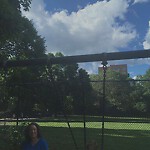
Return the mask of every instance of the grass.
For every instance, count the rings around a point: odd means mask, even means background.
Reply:
[[[71,133],[72,130],[72,132],[79,150],[84,150],[84,134],[86,134],[86,138],[87,142],[93,140],[97,141],[99,150],[101,149],[102,126],[101,122],[97,121],[101,119],[99,118],[95,118],[96,121],[94,123],[94,118],[88,118],[88,122],[86,122],[86,132],[84,132],[84,125],[80,116],[78,119],[75,116],[74,118],[70,118],[71,120],[70,125],[71,127],[71,132],[70,130],[68,127],[67,123],[62,120],[58,122],[57,121],[57,120],[50,122],[38,122],[41,127],[42,132],[44,137],[48,142],[50,149],[53,150],[54,148],[57,150],[76,150],[74,142]],[[111,122],[105,122],[104,127],[105,127],[104,132],[104,150],[149,150],[150,144],[150,128],[149,119],[145,118],[125,118],[120,117],[120,118],[107,117],[106,120]]]
[[[106,122],[105,125],[104,134],[105,132],[104,139],[104,149],[107,150],[139,150],[143,149],[144,150],[149,150],[150,144],[150,124],[148,123],[136,123],[110,122]],[[42,128],[45,137],[48,141],[50,146],[54,146],[57,150],[61,149],[68,150],[70,149],[75,150],[75,147],[74,142],[70,133],[70,131],[68,127],[67,128],[67,123],[63,122],[51,122],[47,123],[39,123]],[[101,138],[102,136],[101,131],[102,131],[101,127],[102,127],[100,122],[87,122],[86,125],[86,138],[87,142],[93,140],[97,141],[100,150],[101,144]],[[71,124],[70,122],[71,129],[75,138],[76,142],[78,146],[79,150],[83,150],[84,148],[84,134],[83,123],[79,122],[72,122]]]

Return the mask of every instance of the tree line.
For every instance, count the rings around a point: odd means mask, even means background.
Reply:
[[[126,75],[110,70],[108,70],[106,74],[106,78],[105,95],[106,93],[105,100],[105,113],[109,115],[116,115],[135,116],[141,115],[149,116],[150,111],[150,100],[149,102],[150,94],[149,90],[150,86],[150,69],[148,69],[144,75],[140,75],[135,78],[137,79],[132,79],[132,78]],[[102,85],[103,78],[103,74],[98,74],[100,75],[93,75],[92,74],[91,79],[95,81],[101,81],[99,82],[93,82],[92,84],[94,92],[98,102],[97,105],[101,105],[102,107],[103,99],[103,83]]]
[[[10,114],[14,113],[21,112],[28,115],[39,112],[46,113],[53,113],[56,115],[61,111],[63,111],[64,106],[69,108],[67,109],[70,110],[73,104],[77,112],[81,112],[80,108],[76,104],[80,102],[80,98],[76,101],[72,99],[77,99],[77,94],[79,91],[80,81],[83,76],[85,80],[89,80],[87,72],[83,69],[79,68],[78,64],[72,64],[70,65],[60,65],[28,67],[17,68],[0,68],[0,89],[1,93],[0,100],[0,112],[10,112]],[[22,16],[21,9],[24,9],[25,11],[29,11],[31,2],[31,0],[2,0],[0,8],[0,15],[1,19],[0,24],[0,61],[13,60],[25,60],[37,58],[58,57],[63,57],[63,54],[59,53],[59,52],[55,54],[51,53],[46,53],[45,39],[40,35],[38,33],[34,27],[32,21],[28,20],[26,17]],[[90,88],[90,84],[87,83],[88,88]],[[64,94],[57,94],[62,93]]]
[[[103,78],[102,74],[96,75],[89,75],[85,69],[79,68],[79,64],[64,65],[58,65],[60,64],[42,66],[38,66],[7,68],[0,68],[0,115],[5,116],[14,114],[12,113],[27,116],[34,116],[41,115],[45,116],[63,114],[65,113],[70,114],[81,115],[84,113],[91,115],[101,115],[103,108],[103,83],[102,85]],[[31,0],[2,0],[0,7],[0,15],[1,19],[0,24],[0,61],[11,60],[26,60],[36,58],[41,58],[64,57],[62,53],[58,52],[55,54],[46,52],[45,39],[40,35],[38,33],[34,27],[33,23],[21,14],[21,8],[29,12]],[[105,113],[108,115],[134,115],[149,114],[150,108],[150,104],[149,100],[150,96],[150,82],[148,81],[143,82],[142,80],[150,78],[150,70],[147,70],[144,76],[139,76],[137,81],[121,74],[111,71],[107,71],[106,82],[106,90]]]

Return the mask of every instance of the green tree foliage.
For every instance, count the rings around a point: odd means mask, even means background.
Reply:
[[[143,82],[142,84],[143,86],[145,91],[145,95],[150,95],[150,82],[146,81],[148,82]],[[145,74],[146,75],[141,76],[141,79],[148,80],[146,79],[150,79],[150,69],[148,69]]]
[[[36,30],[33,26],[33,25],[29,20],[25,18],[21,18],[22,22],[22,30],[14,39],[10,41],[10,40],[5,42],[5,44],[1,45],[1,58],[5,60],[6,59],[25,59],[34,58],[43,57],[45,53],[46,49],[45,48],[45,39],[38,35]]]
[[[0,41],[0,45],[3,45],[6,41],[11,40],[17,36],[22,30],[22,26],[21,17],[22,19],[21,12],[21,6],[25,11],[29,10],[30,5],[31,1],[32,0],[1,0],[0,11]]]
[[[63,113],[65,110],[63,109],[67,109],[67,113],[68,112],[73,113],[77,113],[81,114],[82,113],[83,105],[83,100],[82,91],[86,90],[88,95],[90,95],[90,90],[92,90],[90,87],[90,80],[88,75],[86,71],[82,69],[79,69],[79,68],[78,64],[55,64],[51,65],[47,65],[41,76],[42,83],[47,83],[47,88],[44,88],[42,97],[45,97],[45,100],[42,101],[43,102],[45,101],[46,104],[50,113],[52,113],[56,115],[59,113]],[[59,53],[54,54],[50,53],[46,56],[50,58],[59,57],[63,57],[63,54]],[[81,82],[85,83],[84,84],[84,88],[86,89],[83,89]]]
[[[136,80],[130,78],[120,73],[109,70],[107,70],[106,73],[106,87],[105,92],[106,96],[105,113],[109,115],[114,115],[112,114],[119,115],[140,115],[138,114],[143,115],[147,113],[147,115],[148,115],[150,108],[150,103],[149,99],[150,95],[149,88],[150,90],[150,83],[148,79],[150,79],[150,72],[148,69],[145,75],[136,77]],[[100,81],[98,82],[92,82],[93,91],[94,91],[95,100],[97,100],[95,107],[96,109],[96,105],[100,110],[102,106],[103,86],[103,74],[101,73],[98,75],[92,75],[91,77],[91,81]]]
[[[24,30],[15,38],[10,43],[10,41],[5,43],[1,49],[3,53],[0,54],[2,54],[1,56],[3,60],[9,60],[7,59],[18,60],[29,59],[34,58],[38,58],[45,57],[45,42],[43,38],[37,34],[37,32],[30,21],[25,18],[22,18],[22,20],[24,20],[23,26]],[[15,68],[11,68],[4,71],[1,71],[1,76],[7,76],[7,78],[5,78],[5,82],[11,84],[20,84],[27,83],[36,82],[39,80],[42,70],[43,70],[42,67],[38,66],[33,66],[35,67],[30,66],[32,67]],[[33,106],[35,104],[33,104],[31,99],[33,99],[31,95],[29,94],[28,94],[23,97],[22,95],[22,103],[28,99],[28,103],[24,103],[26,104],[24,108],[29,108]],[[18,99],[18,95],[14,94],[17,93],[18,93],[18,89],[15,85],[15,87],[12,87],[12,89],[8,90],[9,94],[12,98],[14,96],[15,99]],[[26,93],[25,91],[29,90],[33,91],[36,89],[32,87],[28,87],[28,90],[25,84],[23,88],[22,86],[24,92],[22,93]]]
[[[85,109],[85,113],[87,114],[91,114],[92,109],[91,105],[93,104],[92,91],[92,87],[90,83],[90,78],[88,74],[85,70],[81,68],[78,72],[79,76],[78,79],[79,77],[79,86],[77,87],[81,87],[78,89],[81,91],[78,91],[79,94],[77,99],[75,100],[79,103],[77,104],[82,104],[80,105],[76,105],[77,109],[77,112],[80,112],[82,114],[84,109]],[[79,101],[80,99],[80,103]]]
[[[150,69],[148,69],[145,74],[141,77],[143,80],[148,80],[146,81],[141,83],[142,88],[143,86],[144,92],[144,101],[146,105],[146,108],[145,108],[150,116],[150,80],[149,82],[150,78]]]
[[[103,78],[101,74],[94,74],[90,75],[92,90],[92,98],[93,104],[91,105],[92,113],[97,114],[97,115],[102,114],[102,109],[103,93]]]
[[[132,111],[136,113],[142,113],[146,111],[146,108],[144,94],[144,90],[142,85],[142,81],[141,82],[140,80],[142,80],[142,77],[143,76],[138,76],[136,80],[139,80],[139,81],[132,80],[134,81],[131,82],[132,88],[132,92],[131,90],[129,97],[130,95],[130,101],[132,102],[133,106]]]
[[[66,96],[64,99],[64,107],[65,113],[70,115],[73,114],[73,100],[72,96]]]
[[[35,58],[45,57],[45,50],[46,52],[45,44],[45,40],[39,35],[38,34],[31,21],[21,15],[21,9],[28,11],[30,6],[31,0],[3,0],[1,1],[0,10],[0,15],[1,19],[0,24],[0,57],[1,61],[8,60],[19,60]],[[32,67],[14,68],[8,68],[10,69],[5,68],[5,70],[0,70],[1,81],[0,81],[2,85],[6,87],[3,91],[3,96],[0,101],[3,107],[4,106],[6,105],[10,112],[11,111],[19,111],[15,109],[16,108],[20,105],[24,105],[23,109],[27,111],[28,111],[29,108],[31,110],[37,100],[36,96],[38,91],[33,87],[32,86],[28,87],[24,84],[27,83],[34,82],[38,82],[39,79],[41,75],[42,69],[42,67],[36,66],[34,67],[30,66]],[[35,94],[32,94],[28,91],[31,91]],[[13,107],[11,105],[15,105],[15,108]],[[18,110],[21,111],[23,110]]]
[[[127,82],[127,76],[118,72],[113,71],[109,71],[109,69],[107,75],[106,79],[111,81],[109,82],[107,82],[106,85],[106,91],[107,99],[109,103],[110,106],[115,108],[115,109],[123,111],[127,111],[127,110],[131,109],[130,104],[131,104],[128,94],[129,96],[130,90],[131,92],[130,84],[131,83]]]
[[[103,95],[103,90],[105,90],[105,109],[105,113],[111,115],[115,114],[119,112],[128,112],[133,108],[133,104],[130,100],[129,93],[132,91],[130,82],[127,81],[128,77],[125,75],[118,72],[113,71],[108,69],[107,71],[106,69],[106,74],[105,89],[103,87],[104,78],[103,73],[98,74],[100,75],[90,77],[95,81],[100,81],[98,82],[93,82],[92,85],[94,89],[95,98],[96,96],[97,98],[97,102],[95,102],[95,106],[99,106],[98,109],[102,110],[103,105],[102,107]]]

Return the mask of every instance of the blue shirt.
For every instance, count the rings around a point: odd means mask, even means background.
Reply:
[[[22,143],[24,144],[21,146],[23,146],[23,150],[48,150],[48,145],[46,141],[42,138],[41,137],[37,143],[33,145],[29,142]]]

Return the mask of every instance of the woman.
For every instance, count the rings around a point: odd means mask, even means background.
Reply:
[[[25,141],[22,146],[22,150],[48,150],[48,145],[47,143],[41,136],[39,125],[36,123],[31,123],[26,127],[25,132]]]

